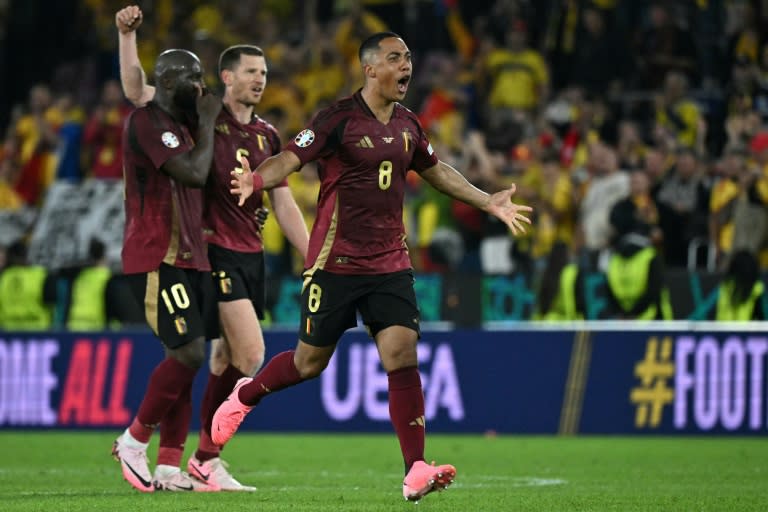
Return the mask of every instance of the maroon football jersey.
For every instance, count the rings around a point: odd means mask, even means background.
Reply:
[[[389,123],[384,124],[377,120],[358,91],[352,96],[341,100],[316,114],[306,129],[299,133],[285,148],[298,156],[302,163],[318,159],[318,171],[321,182],[317,216],[310,237],[306,266],[312,269],[321,269],[340,274],[378,274],[402,270],[411,267],[403,221],[403,206],[407,171],[414,170],[420,172],[436,165],[438,160],[415,114],[397,103]]]
[[[230,171],[243,168],[240,162],[241,155],[247,156],[251,169],[256,169],[262,161],[280,151],[280,142],[278,134],[274,127],[255,115],[249,124],[240,124],[225,105],[217,119],[215,129],[214,159],[205,192],[206,200],[204,218],[207,241],[228,249],[244,252],[260,252],[262,248],[261,236],[255,221],[255,211],[263,205],[263,193],[257,193],[248,198],[243,207],[238,207],[238,198],[230,193],[232,176]],[[285,180],[280,186],[288,186]]]
[[[150,102],[147,106],[135,110],[127,119],[123,136],[124,150],[125,222],[124,240],[122,252],[123,269],[126,274],[148,272],[158,269],[163,262],[176,267],[204,270],[210,270],[202,230],[203,198],[202,189],[189,188],[176,181],[161,170],[162,165],[172,157],[189,151],[194,147],[194,141],[187,127],[174,119],[154,103]]]

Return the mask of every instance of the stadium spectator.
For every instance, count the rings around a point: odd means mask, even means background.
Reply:
[[[326,106],[334,101],[339,93],[345,86],[345,64],[335,50],[330,39],[323,36],[316,24],[312,24],[316,35],[308,40],[316,42],[314,44],[305,46],[302,57],[303,61],[302,70],[293,76],[293,81],[302,92],[303,100],[302,108],[305,113]]]
[[[209,40],[214,42],[221,46],[227,47],[237,44],[237,37],[230,24],[234,22],[234,18],[227,17],[227,5],[220,6],[208,3],[204,3],[194,7],[190,17],[191,29],[196,40]]]
[[[27,245],[22,239],[9,245],[6,254],[6,264],[0,273],[0,328],[5,331],[33,330],[38,331],[43,331],[50,328],[53,322],[53,311],[56,298],[56,277],[43,266],[29,264],[27,257]]]
[[[214,126],[223,103],[217,96],[203,93],[202,71],[198,57],[185,50],[166,50],[158,56],[154,72],[157,88],[151,103],[134,111],[126,122],[124,146],[126,224],[122,256],[124,273],[129,275],[136,300],[144,305],[146,320],[165,347],[166,357],[154,368],[138,411],[130,426],[115,441],[112,454],[121,464],[123,477],[141,492],[210,490],[209,486],[193,478],[179,469],[192,411],[191,389],[194,378],[205,357],[205,341],[215,324],[215,313],[208,300],[212,284],[203,236],[203,187],[207,181],[214,153]],[[161,423],[160,444],[154,476],[149,470],[146,452],[153,431]],[[193,127],[189,120],[197,117]]]
[[[583,89],[576,87],[571,87],[561,92],[558,99],[547,107],[547,121],[553,124],[558,131],[562,133],[562,142],[560,146],[560,156],[562,167],[573,170],[586,166],[590,147],[597,142],[604,139],[604,134],[608,117],[605,104],[597,96],[585,97]]]
[[[547,257],[546,262],[537,291],[535,310],[532,315],[532,320],[537,320],[553,322],[562,321],[574,321],[584,319],[585,303],[582,291],[583,287],[583,275],[579,270],[577,263],[571,260],[569,245],[559,240],[553,246]]]
[[[386,23],[376,14],[363,6],[363,2],[355,1],[349,3],[346,11],[337,21],[334,32],[334,41],[338,52],[344,60],[348,78],[352,82],[350,91],[356,90],[361,84],[359,74],[357,70],[357,52],[361,42],[372,34],[388,30]]]
[[[760,277],[760,271],[758,262],[753,253],[747,250],[740,250],[735,252],[729,262],[727,270],[718,287],[718,297],[715,312],[715,320],[722,321],[740,321],[761,320],[765,319],[765,286]]]
[[[434,55],[429,60],[431,66],[430,73],[420,75],[425,77],[424,81],[425,94],[418,113],[419,119],[423,126],[431,135],[434,142],[445,146],[452,151],[460,151],[464,142],[463,137],[466,125],[464,112],[467,101],[466,91],[459,80],[460,70],[457,63],[451,57]]]
[[[14,117],[13,125],[8,132],[8,137],[5,143],[5,153],[12,163],[9,172],[16,191],[22,198],[26,204],[35,205],[42,199],[45,191],[54,178],[58,162],[55,151],[59,142],[57,131],[61,123],[61,112],[53,106],[53,99],[49,86],[42,84],[37,84],[30,89],[27,111]]]
[[[616,204],[611,211],[611,223],[614,230],[611,253],[606,270],[607,294],[608,303],[607,314],[608,318],[647,320],[672,319],[672,312],[668,292],[664,285],[663,267],[662,258],[657,252],[648,236],[648,227],[641,221],[634,202],[629,201]]]
[[[747,166],[745,150],[737,146],[730,146],[726,150],[717,168],[718,174],[712,186],[709,205],[709,241],[714,244],[716,252],[716,261],[722,264],[728,260],[733,247],[734,229],[734,214],[738,202],[746,200],[746,191],[744,186],[740,186],[747,177]]]
[[[439,161],[415,115],[397,102],[404,100],[413,71],[410,51],[400,37],[388,31],[368,37],[358,50],[365,82],[362,90],[317,113],[306,129],[278,155],[265,161],[254,173],[239,174],[236,188],[242,204],[252,191],[275,186],[306,162],[320,159],[323,165],[317,220],[311,234],[302,299],[301,326],[297,348],[274,356],[254,379],[242,378],[215,414],[212,429],[215,443],[224,444],[235,432],[247,413],[266,395],[318,376],[326,367],[343,332],[356,325],[359,311],[379,349],[381,362],[388,375],[390,417],[399,440],[406,472],[402,493],[406,499],[417,501],[430,492],[449,486],[456,473],[452,465],[430,466],[424,460],[424,401],[415,348],[419,335],[419,314],[413,287],[413,276],[405,242],[402,211],[406,172],[412,168],[437,189],[500,218],[515,233],[522,231],[528,208],[510,202],[515,187],[489,195],[470,185],[455,169]]]
[[[617,202],[614,206],[611,214],[613,218],[612,223],[614,230],[617,223],[626,226],[634,225],[636,230],[648,237],[654,247],[661,247],[663,235],[659,225],[659,214],[655,203],[650,193],[650,184],[647,174],[642,170],[635,170],[630,173],[630,191],[628,197]],[[620,218],[624,220],[616,220]]]
[[[17,210],[23,206],[23,201],[21,197],[16,191],[13,185],[14,177],[14,168],[12,160],[6,153],[5,146],[0,147],[0,210]]]
[[[89,243],[88,256],[88,262],[78,273],[73,280],[71,287],[71,292],[66,324],[67,329],[74,331],[98,331],[116,325],[110,322],[116,318],[117,314],[113,309],[113,305],[118,301],[108,299],[116,293],[114,285],[110,287],[112,275],[106,256],[106,245],[94,237]]]
[[[575,40],[573,53],[569,60],[570,68],[568,84],[582,87],[589,95],[615,93],[622,89],[632,65],[631,55],[623,38],[614,33],[608,25],[602,10],[596,7],[587,5],[581,12],[581,30],[577,32]]]
[[[668,4],[660,0],[656,0],[651,5],[648,11],[648,26],[638,36],[634,50],[638,65],[637,81],[640,87],[650,89],[657,89],[670,71],[683,73],[692,81],[696,76],[697,51],[692,35],[689,30],[680,23]]]
[[[205,189],[204,223],[208,245],[208,257],[213,271],[221,330],[220,338],[212,341],[209,382],[201,409],[201,430],[199,447],[187,464],[188,473],[215,490],[252,491],[256,489],[241,484],[229,474],[219,456],[221,449],[210,441],[210,425],[213,412],[226,397],[239,378],[255,374],[264,360],[264,341],[259,320],[265,313],[265,266],[259,225],[254,218],[263,205],[262,194],[253,196],[243,208],[239,208],[229,192],[232,169],[241,170],[239,158],[248,158],[254,167],[280,150],[281,142],[274,128],[256,115],[254,109],[259,102],[267,83],[267,66],[262,49],[251,45],[235,45],[224,50],[219,57],[219,74],[224,86],[223,107],[216,121],[212,167]],[[283,183],[268,192],[277,223],[303,259],[306,254],[308,239],[307,229],[287,183]],[[153,98],[155,88],[137,80],[143,73],[127,74],[123,82],[126,93],[133,98]],[[125,30],[134,32],[141,25],[142,13],[133,6],[116,13],[116,19],[121,37]],[[132,59],[137,55],[135,46],[126,40],[121,46],[124,51],[121,66],[141,67],[141,63]],[[131,9],[137,18],[128,26],[123,20],[130,20]]]
[[[57,169],[55,179],[73,182],[79,182],[82,177],[81,157],[83,128],[85,120],[85,111],[75,100],[71,93],[66,92],[58,95],[55,101],[55,107],[61,114],[61,123],[57,130],[58,139],[57,154]]]
[[[639,124],[633,120],[627,119],[619,121],[618,128],[617,155],[620,168],[627,170],[633,170],[641,168],[648,148],[643,140]]]
[[[456,224],[456,220],[451,213],[451,201],[449,197],[439,193],[430,187],[420,186],[420,196],[412,205],[416,218],[417,234],[416,238],[417,252],[416,258],[419,270],[426,272],[445,272],[457,268],[464,256],[464,244]]]
[[[655,125],[654,132],[662,138],[669,137],[675,140],[678,146],[693,149],[701,153],[703,149],[704,126],[700,109],[697,104],[689,95],[688,80],[684,74],[677,72],[670,72],[665,76],[663,91],[654,97],[655,119]]]
[[[120,84],[117,80],[108,80],[102,87],[100,103],[93,110],[86,125],[83,135],[83,141],[87,151],[87,167],[89,176],[96,178],[118,179],[122,178],[122,132],[124,123],[131,109],[125,102],[121,91]]]
[[[768,268],[768,252],[766,248],[768,241],[768,132],[761,131],[752,138],[749,145],[750,159],[746,171],[740,176],[739,185],[744,192],[734,206],[733,220],[734,224],[733,233],[733,251],[744,249],[752,253],[758,260],[761,268]]]
[[[753,98],[753,107],[758,114],[763,124],[768,124],[768,43],[764,43],[761,48],[759,63],[752,68],[752,72],[756,86]]]
[[[511,23],[505,34],[504,45],[496,45],[481,58],[480,96],[485,98],[483,109],[485,120],[485,129],[492,134],[504,131],[522,133],[523,127],[539,109],[547,98],[549,93],[549,74],[546,63],[541,53],[528,45],[528,37],[527,26],[523,20],[518,19]]]
[[[757,84],[750,69],[737,64],[733,69],[727,100],[727,112],[725,122],[726,146],[746,146],[754,135],[759,131],[762,121],[759,112],[753,107],[757,96]]]
[[[642,168],[650,180],[651,194],[655,201],[659,190],[663,182],[672,172],[675,160],[666,145],[661,144],[656,146],[648,146],[647,150],[644,155]]]
[[[580,202],[578,229],[584,250],[583,255],[592,269],[597,264],[600,253],[609,247],[612,233],[610,222],[610,212],[614,205],[629,194],[630,188],[629,177],[627,173],[619,169],[615,151],[601,142],[597,142],[590,145],[587,167],[591,175],[586,185],[586,190]]]
[[[561,241],[572,244],[574,232],[574,217],[576,210],[573,200],[574,196],[573,185],[569,175],[561,166],[559,157],[554,149],[547,149],[541,156],[539,166],[529,168],[527,174],[534,170],[538,170],[538,175],[530,182],[524,178],[522,182],[536,192],[536,197],[532,204],[536,212],[536,223],[532,231],[534,238],[531,254],[535,260],[544,261],[556,242]]]
[[[654,199],[659,213],[659,226],[663,233],[663,254],[666,265],[673,267],[685,267],[688,263],[688,246],[694,239],[707,236],[709,205],[709,189],[704,179],[701,163],[694,151],[689,148],[682,148],[678,151],[675,164],[671,173],[664,178]]]
[[[730,26],[726,28],[730,33],[727,42],[725,57],[726,69],[730,69],[739,63],[757,63],[760,57],[760,46],[761,42],[760,31],[758,27],[758,15],[750,2],[733,2],[729,7],[730,14],[729,19]]]

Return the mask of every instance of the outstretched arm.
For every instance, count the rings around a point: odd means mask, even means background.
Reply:
[[[142,106],[151,101],[155,93],[155,88],[147,83],[145,74],[138,56],[136,34],[136,29],[142,24],[143,14],[138,6],[133,5],[124,8],[117,12],[115,18],[116,25],[118,29],[119,47],[120,77],[124,95],[136,106]]]
[[[530,220],[524,213],[533,211],[531,207],[512,203],[511,198],[517,188],[513,184],[509,189],[503,190],[493,194],[489,194],[477,188],[471,184],[454,168],[442,161],[438,161],[436,165],[422,172],[421,176],[436,189],[443,193],[497,217],[507,225],[515,235],[526,232],[522,223],[532,224]]]
[[[230,193],[239,196],[238,206],[242,206],[247,198],[256,191],[273,188],[280,183],[293,172],[297,171],[301,166],[301,161],[292,151],[283,151],[278,154],[267,159],[259,165],[256,171],[252,172],[246,157],[241,157],[242,171],[231,171],[232,176]]]

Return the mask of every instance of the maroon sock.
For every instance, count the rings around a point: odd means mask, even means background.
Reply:
[[[210,421],[211,415],[209,412],[213,407],[216,385],[219,380],[219,376],[209,372],[208,380],[201,403],[200,410],[201,429],[200,429],[198,447],[195,453],[195,457],[199,460],[209,460],[219,455],[215,445],[210,438]]]
[[[210,374],[208,383],[201,407],[201,421],[200,442],[194,457],[201,461],[205,461],[219,456],[220,452],[220,448],[210,438],[212,417],[219,406],[227,397],[232,391],[238,379],[245,377],[247,376],[231,364],[229,364],[220,377]]]
[[[303,380],[300,375],[294,363],[294,351],[285,351],[273,357],[254,378],[253,381],[240,388],[238,396],[241,402],[246,405],[255,406],[265,396],[270,393],[278,391],[297,384]]]
[[[197,368],[191,368],[172,358],[165,358],[153,371],[148,382],[146,391],[135,418],[129,429],[132,436],[139,441],[145,443],[149,441],[152,432],[157,426],[168,410],[175,402],[183,390],[190,386],[197,372]]]
[[[405,465],[406,474],[414,462],[424,459],[425,434],[424,399],[420,376],[416,366],[398,369],[388,373],[389,405],[390,418],[398,437]]]
[[[191,381],[186,388],[179,396],[174,404],[168,410],[161,420],[160,425],[160,435],[157,464],[161,464],[179,467],[183,453],[192,414],[191,389]]]

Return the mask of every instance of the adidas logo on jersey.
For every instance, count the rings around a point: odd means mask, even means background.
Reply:
[[[371,140],[368,136],[365,136],[361,138],[359,142],[355,144],[357,147],[364,148],[374,148],[374,146]]]
[[[228,135],[230,134],[229,126],[225,123],[223,123],[215,126],[215,130],[221,133]]]

